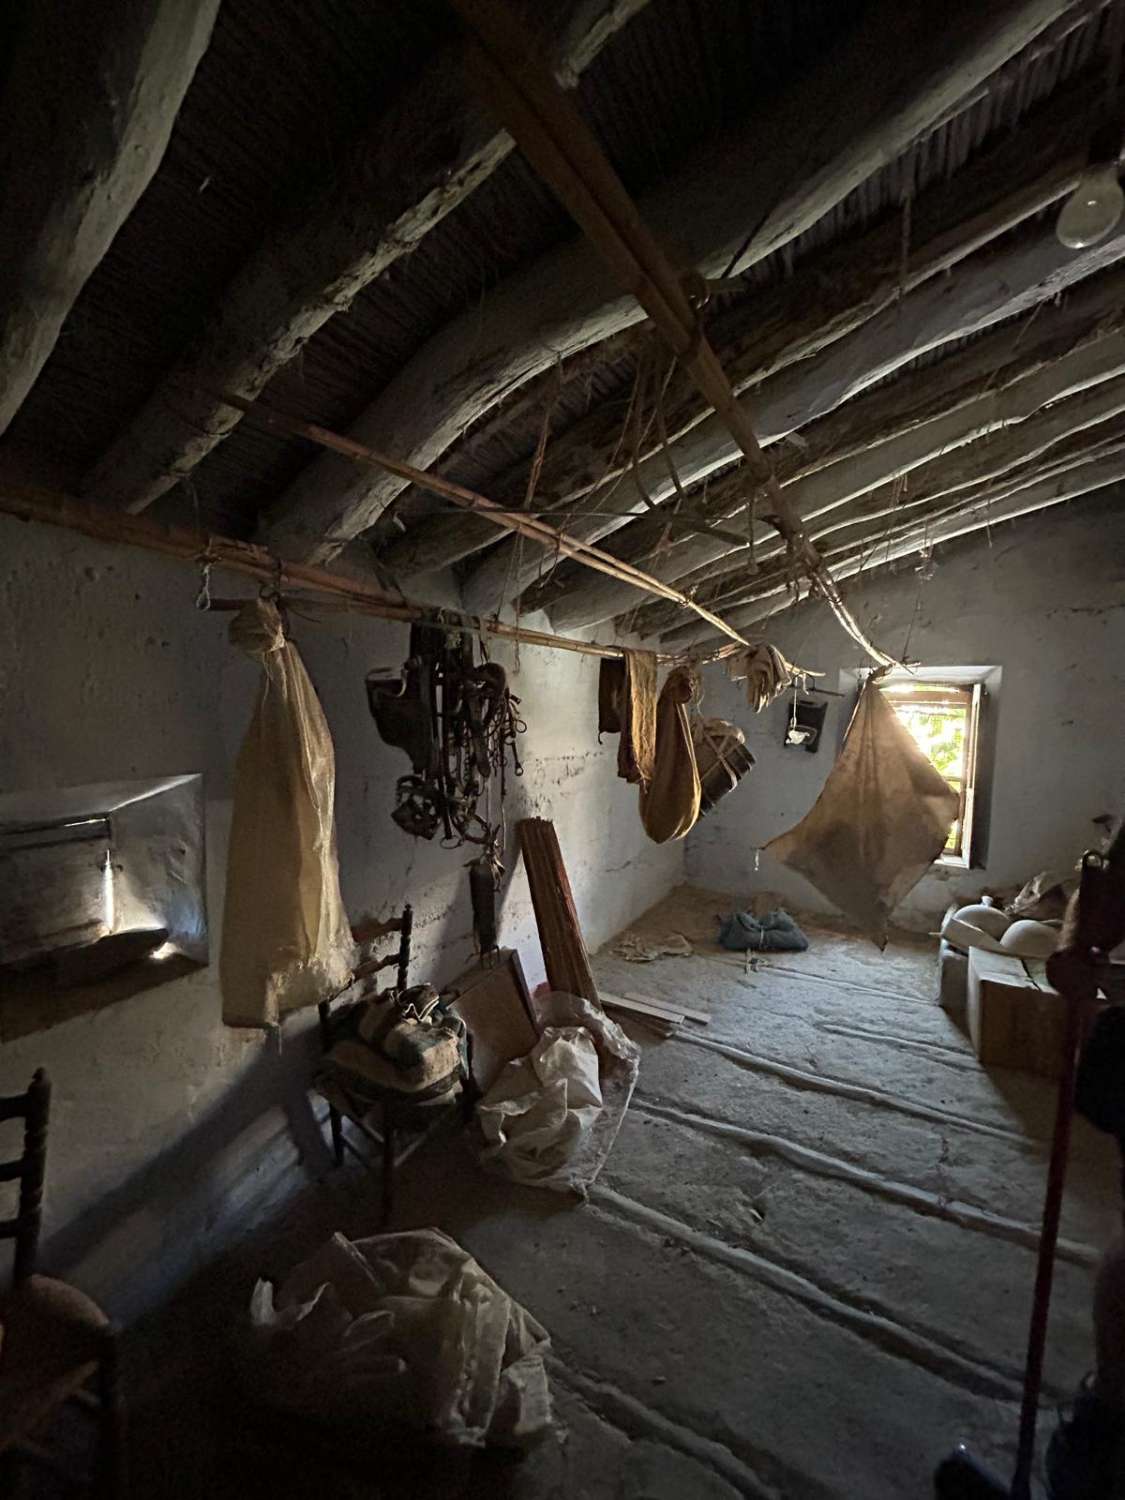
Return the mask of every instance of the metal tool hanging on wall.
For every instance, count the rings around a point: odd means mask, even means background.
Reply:
[[[516,737],[527,730],[518,713],[519,699],[510,692],[504,667],[487,659],[478,660],[474,635],[438,618],[434,623],[420,623],[411,627],[409,655],[399,676],[376,669],[365,678],[369,705],[382,740],[408,753],[413,770],[398,779],[392,818],[406,833],[429,840],[440,834],[444,846],[481,845],[482,853],[469,865],[477,943],[485,953],[497,946],[494,900],[496,880],[502,869],[503,833],[500,806],[506,793],[508,774],[522,775]]]

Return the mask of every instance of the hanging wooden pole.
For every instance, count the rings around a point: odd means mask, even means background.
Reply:
[[[478,41],[469,53],[482,93],[543,179],[549,184],[621,282],[638,299],[703,396],[726,425],[746,459],[746,473],[766,501],[761,515],[785,537],[795,560],[833,610],[843,627],[877,662],[890,665],[895,661],[873,643],[848,609],[831,574],[804,531],[760,447],[744,400],[739,402],[705,333],[687,290],[643,222],[635,206],[576,107],[565,97],[536,56],[532,43],[503,0],[451,0]]]
[[[205,562],[283,589],[296,586],[339,602],[350,611],[373,618],[422,622],[440,613],[459,628],[529,645],[560,649],[601,658],[623,656],[621,646],[566,637],[490,619],[466,616],[409,601],[397,592],[309,565],[283,561],[261,545],[160,523],[144,515],[113,510],[39,488],[0,482],[0,514],[76,531],[99,541],[132,546],[173,557],[196,566]],[[665,664],[679,661],[681,656],[659,655],[658,660]]]
[[[628,563],[624,563],[591,544],[570,537],[545,522],[519,511],[508,510],[482,495],[437,475],[417,468],[324,427],[299,420],[226,393],[219,398],[261,421],[264,425],[302,437],[344,455],[361,464],[376,467],[406,479],[418,487],[454,502],[463,509],[475,512],[505,531],[517,532],[556,554],[567,556],[588,567],[676,603],[698,615],[729,638],[742,644],[749,644],[721,618],[695,603],[686,595]]]

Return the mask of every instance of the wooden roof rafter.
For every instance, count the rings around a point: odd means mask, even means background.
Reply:
[[[904,255],[902,224],[897,214],[806,259],[789,278],[709,317],[709,335],[738,395],[791,366],[818,356],[929,281],[967,259],[1071,190],[1085,163],[1090,135],[1101,108],[1091,102],[1088,88],[1074,86],[1041,107],[1014,137],[1005,136],[951,180],[926,189],[912,205],[910,242]],[[606,487],[631,500],[634,513],[644,509],[626,474],[632,460],[621,440],[619,408],[607,402],[552,440],[542,467],[538,487],[562,510],[594,508]],[[455,526],[422,522],[382,552],[383,562],[402,577],[447,566],[489,545],[494,538],[479,522],[467,517]],[[710,409],[684,370],[673,371],[661,401],[668,438],[676,455],[685,436],[710,416]],[[651,429],[637,452],[641,478],[652,495],[667,492],[668,478],[660,434]],[[489,488],[504,500],[523,492],[527,465],[521,462]],[[681,454],[683,483],[690,486],[696,476]]]
[[[728,428],[743,454],[751,483],[762,497],[764,517],[783,535],[795,566],[808,577],[810,587],[824,598],[845,630],[875,661],[888,666],[896,661],[871,640],[847,607],[833,579],[791,508],[760,448],[745,403],[738,403],[725,373],[706,336],[682,279],[673,271],[576,108],[562,94],[536,59],[532,45],[505,5],[495,0],[452,0],[478,38],[473,57],[488,99],[525,153],[556,192],[621,282],[634,294],[702,394]]]
[[[719,274],[744,245],[748,227],[770,216],[779,242],[784,244],[902,150],[1062,16],[1087,7],[1086,0],[957,0],[945,27],[934,28],[927,7],[875,0],[832,58],[822,59],[796,86],[640,200],[657,233],[675,237],[703,275]],[[473,424],[541,371],[639,321],[639,308],[608,290],[591,268],[589,249],[575,245],[554,251],[489,291],[481,302],[439,329],[354,421],[352,435],[383,450],[391,449],[427,469]],[[405,486],[392,476],[361,475],[327,454],[312,463],[262,515],[262,535],[288,553],[323,560],[373,524]],[[872,72],[870,58],[884,53],[892,36],[903,68],[893,79]]]
[[[747,642],[718,616],[683,593],[590,544],[574,538],[524,511],[506,509],[492,500],[427,471],[423,471],[350,438],[227,393],[218,398],[267,425],[306,438],[321,447],[338,453],[359,465],[394,474],[483,517],[504,532],[514,532],[558,558],[565,556],[649,594],[669,599],[706,621],[714,630],[743,645]]]
[[[977,388],[976,399],[952,405],[948,412],[869,444],[865,451],[790,478],[784,487],[814,536],[881,507],[964,489],[1028,463],[1068,440],[1078,450],[1099,440],[1098,427],[1122,412],[1125,375],[1125,333],[1119,311],[1103,334],[1009,383],[996,371]],[[748,565],[749,546],[732,549],[706,538],[687,538],[647,556],[643,549],[625,553],[657,576],[710,603],[712,581]],[[558,629],[594,624],[621,614],[630,603],[646,603],[633,595],[568,575],[555,589],[537,588],[524,595],[524,608],[548,607]],[[737,470],[715,483],[703,511],[722,518],[742,500]],[[775,549],[764,525],[755,528],[755,563],[762,564]],[[1118,275],[1104,289],[1107,295],[1125,295],[1125,275]],[[1015,340],[1013,330],[1005,330],[1007,346]],[[888,401],[895,397],[895,385],[883,393]],[[882,399],[871,409],[883,411]]]
[[[267,231],[193,342],[83,482],[86,491],[124,509],[138,513],[186,477],[231,433],[241,418],[233,407],[215,399],[220,390],[252,400],[330,319],[345,311],[368,284],[381,276],[489,179],[512,149],[507,133],[483,120],[463,87],[461,57],[453,50],[435,57],[420,79],[361,133],[331,179],[296,222]],[[611,39],[649,4],[649,0],[571,0],[536,12],[542,40],[558,76],[572,87]],[[389,142],[413,141],[410,154],[387,149]],[[415,125],[419,116],[427,123],[420,140]]]

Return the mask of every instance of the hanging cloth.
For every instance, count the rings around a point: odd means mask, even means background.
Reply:
[[[657,666],[655,653],[648,651],[626,649],[624,654],[625,676],[621,709],[621,733],[618,758],[618,775],[630,783],[647,787],[653,779],[656,754],[657,716]]]
[[[621,733],[622,719],[626,687],[627,671],[625,659],[621,657],[602,658],[599,671],[598,702],[598,734],[609,733]]]
[[[604,659],[600,664],[598,695],[598,733],[619,733],[618,775],[628,783],[646,785],[651,781],[655,757],[657,664],[655,653],[625,648],[623,657]]]
[[[747,702],[756,712],[760,712],[779,697],[794,681],[794,669],[774,646],[763,643],[736,653],[726,660],[727,675],[734,681],[745,680]]]
[[[701,788],[687,707],[695,693],[695,677],[687,668],[672,669],[660,694],[656,716],[655,766],[651,784],[640,789],[640,813],[643,826],[651,840],[660,843],[686,836],[700,816]]]
[[[318,1002],[342,988],[351,977],[355,952],[340,890],[334,819],[335,765],[333,745],[323,710],[296,647],[286,639],[278,608],[261,597],[246,604],[232,620],[229,639],[261,665],[262,677],[256,707],[236,763],[220,964],[224,1022],[238,1026],[271,1026],[288,1012]]]
[[[772,645],[762,643],[735,653],[726,660],[727,675],[734,681],[745,681],[747,702],[756,712],[760,712],[774,701],[799,678],[821,677],[825,674],[792,664]]]
[[[855,919],[881,948],[886,945],[888,917],[940,855],[959,809],[959,797],[921,751],[877,685],[870,679],[864,686],[840,755],[812,809],[797,826],[764,846],[778,861],[801,874],[839,909]]]

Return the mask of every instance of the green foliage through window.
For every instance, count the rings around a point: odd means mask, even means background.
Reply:
[[[914,684],[889,684],[885,690],[896,714],[930,762],[948,782],[964,804],[963,783],[966,773],[966,755],[969,751],[970,723],[969,702],[964,690],[933,683],[918,682]],[[962,820],[960,816],[954,821],[946,845],[947,854],[960,854],[962,845]],[[924,701],[911,701],[914,695]],[[959,696],[967,701],[957,701]]]
[[[941,774],[952,781],[958,781],[963,776],[967,715],[964,709],[934,709],[923,706],[895,703],[895,712],[908,729],[923,752]]]

